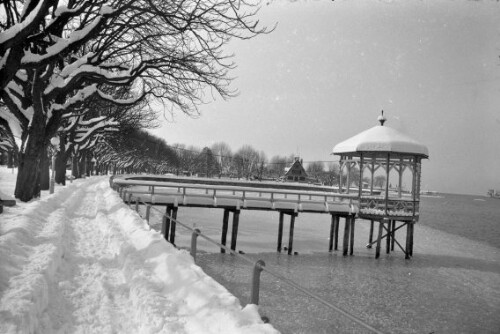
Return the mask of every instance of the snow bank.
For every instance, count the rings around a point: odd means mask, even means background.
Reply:
[[[102,177],[77,181],[64,187],[57,187],[54,195],[43,195],[42,199],[28,203],[18,203],[17,207],[6,208],[0,219],[0,333],[101,332],[150,333],[278,333],[271,325],[262,323],[256,305],[241,306],[237,299],[194,264],[191,256],[185,251],[180,251],[164,241],[158,232],[151,231],[144,220],[126,206],[109,187],[107,178]],[[6,174],[5,169],[0,171],[1,189]]]

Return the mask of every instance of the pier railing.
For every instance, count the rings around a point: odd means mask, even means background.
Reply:
[[[278,189],[266,187],[202,184],[183,183],[182,178],[175,182],[169,182],[138,180],[131,180],[116,178],[112,180],[112,185],[127,189],[128,192],[140,197],[146,202],[154,204],[165,204],[214,207],[230,206],[239,209],[282,210],[289,210],[297,212],[333,212],[338,211],[352,214],[357,212],[357,194],[341,194],[332,192],[318,191],[313,188],[309,190],[298,190]]]
[[[358,201],[360,215],[371,215],[378,216],[376,215],[391,217],[408,217],[418,215],[419,209],[419,202],[409,198],[393,198],[389,197],[388,199],[382,196],[372,196],[362,195]]]
[[[197,240],[200,237],[219,248],[224,249],[229,253],[248,263],[252,266],[252,279],[250,297],[250,304],[259,304],[260,275],[262,271],[268,274],[314,299],[325,306],[341,314],[357,324],[374,333],[382,333],[382,332],[368,324],[358,317],[345,310],[340,307],[333,304],[321,297],[313,293],[300,285],[277,272],[266,267],[263,260],[254,260],[216,241],[204,234],[197,228],[191,227],[181,222],[174,217],[162,212],[149,203],[141,199],[136,193],[132,194],[125,189],[120,189],[120,194],[122,198],[130,207],[134,205],[137,212],[139,213],[139,205],[146,206],[145,219],[150,227],[154,224],[150,224],[151,210],[157,211],[162,217],[162,231],[168,230],[165,225],[167,221],[171,224],[179,225],[191,232],[191,242],[190,253],[196,262]],[[124,182],[119,184],[123,186]],[[117,186],[114,190],[118,190]]]

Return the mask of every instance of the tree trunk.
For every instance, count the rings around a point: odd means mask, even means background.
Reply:
[[[8,153],[8,168],[14,168],[14,152],[13,150],[9,150]]]
[[[80,176],[79,161],[79,155],[77,155],[73,157],[72,162],[72,175],[76,178],[74,179],[82,177]]]
[[[65,149],[66,147],[66,136],[64,135],[60,135],[60,142],[59,149],[56,156],[56,161],[55,166],[56,170],[55,181],[57,184],[66,185],[66,167],[68,156],[68,155]]]
[[[85,166],[86,168],[86,163],[85,154],[82,152],[80,152],[79,157],[79,162],[78,167],[79,173],[79,177],[84,177],[86,173]]]
[[[58,152],[56,156],[55,167],[55,182],[58,184],[65,185],[66,183],[66,163],[67,159],[66,158],[66,154],[61,152]]]
[[[15,197],[24,202],[27,202],[36,197],[40,196],[40,176],[39,172],[40,162],[40,157],[39,153],[35,152],[29,152],[29,154],[27,153],[20,154],[19,165],[19,169],[16,182]]]
[[[40,167],[39,171],[40,175],[40,189],[43,190],[49,190],[50,184],[50,159],[47,154],[47,149],[45,146],[42,150],[42,153],[40,159]]]
[[[40,165],[42,154],[47,151],[45,149],[47,145],[46,142],[44,122],[34,120],[28,132],[27,140],[25,144],[26,146],[23,153],[19,153],[19,167],[16,184],[15,197],[24,202],[27,202],[36,197],[40,197],[41,186],[40,183]]]
[[[19,169],[16,184],[15,197],[24,202],[30,201],[32,199],[40,196],[40,162],[42,153],[48,144],[48,137],[46,131],[46,118],[43,111],[42,92],[43,86],[41,83],[39,74],[36,70],[33,80],[32,96],[33,106],[33,116],[26,134],[22,136],[26,140],[22,146],[22,153],[19,154]]]
[[[85,153],[86,169],[86,176],[89,177],[92,175],[92,163],[90,158],[89,160],[89,156],[88,152]]]

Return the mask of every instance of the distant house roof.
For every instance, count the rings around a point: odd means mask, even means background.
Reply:
[[[303,167],[301,162],[299,158],[295,158],[295,160],[291,166],[286,168],[285,169],[285,177],[291,176],[298,177],[307,177],[307,173]]]
[[[392,128],[381,125],[377,125],[354,136],[336,145],[333,149],[332,153],[337,155],[349,153],[374,152],[388,152],[410,154],[419,155],[428,158],[429,155],[427,147],[414,139]]]

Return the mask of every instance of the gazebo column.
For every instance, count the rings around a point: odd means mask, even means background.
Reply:
[[[359,198],[361,198],[362,194],[363,182],[363,178],[364,160],[363,153],[361,153],[360,156],[359,171],[360,169],[359,176]]]
[[[373,157],[372,159],[370,168],[371,176],[370,191],[370,195],[373,195],[374,179],[375,165],[374,167],[375,162],[375,158]]]
[[[388,208],[389,192],[389,188],[390,170],[390,153],[387,153],[386,164],[386,180],[385,199],[385,215],[389,214],[388,213]]]
[[[398,186],[398,194],[399,198],[402,198],[402,182],[404,170],[403,159],[404,158],[400,158],[400,161],[398,171],[399,175]]]
[[[349,193],[351,189],[351,157],[347,157],[347,175],[346,179],[347,183],[347,192],[349,195]]]
[[[342,193],[342,184],[343,180],[342,176],[344,167],[344,161],[343,163],[344,157],[345,156],[341,156],[341,158],[339,162],[339,193]]]
[[[415,216],[416,210],[416,205],[417,199],[419,195],[419,191],[417,188],[417,173],[418,175],[417,166],[417,157],[413,157],[412,179],[413,205],[412,212],[414,217]]]

